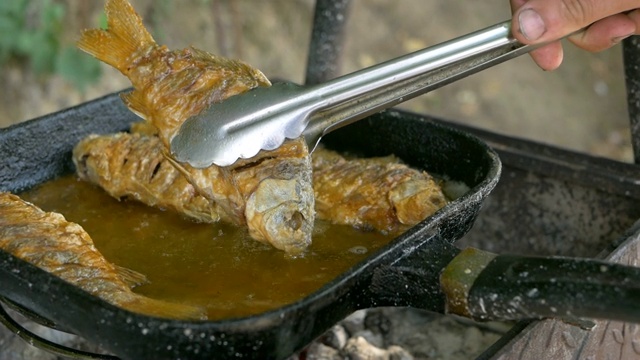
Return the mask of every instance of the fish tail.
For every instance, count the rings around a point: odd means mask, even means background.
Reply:
[[[125,0],[107,0],[105,6],[105,10],[107,18],[107,29],[94,29],[84,30],[80,38],[77,43],[77,47],[104,62],[116,68],[126,75],[128,67],[132,61],[132,55],[136,52],[140,50],[156,44],[153,38],[143,25],[142,20],[131,5]]]
[[[187,320],[207,320],[207,315],[205,310],[203,307],[160,300],[140,295],[134,297],[125,304],[120,304],[125,308],[131,311],[151,316],[155,316],[165,318]]]

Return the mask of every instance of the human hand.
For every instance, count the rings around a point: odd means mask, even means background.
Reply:
[[[633,34],[640,34],[640,0],[510,0],[511,7],[513,14],[512,27],[515,38],[525,44],[543,43],[569,35],[569,41],[581,48],[591,52],[597,52],[607,49]],[[561,43],[556,41],[535,50],[530,53],[534,61],[544,70],[553,70],[560,66],[563,58],[563,52]],[[585,31],[575,32],[585,27]]]

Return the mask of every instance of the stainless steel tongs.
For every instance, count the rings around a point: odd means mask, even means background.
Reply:
[[[185,121],[171,142],[171,151],[176,160],[201,168],[215,164],[221,166],[231,165],[239,158],[250,158],[262,150],[273,150],[280,146],[286,138],[296,138],[303,135],[312,151],[322,136],[334,130],[414,97],[533,50],[533,46],[521,44],[511,36],[511,22],[507,21],[479,31],[334,79],[325,83],[312,86],[301,86],[290,83],[277,83],[270,87],[260,87],[211,106],[200,114]]]

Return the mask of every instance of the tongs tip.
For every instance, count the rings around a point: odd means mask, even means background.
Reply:
[[[305,129],[307,120],[312,108],[298,103],[304,100],[302,87],[289,83],[277,83],[270,87],[259,87],[242,94],[233,96],[220,103],[213,104],[209,108],[185,121],[171,141],[171,154],[178,162],[185,162],[196,168],[205,168],[214,164],[220,166],[230,166],[239,159],[247,159],[255,156],[262,150],[274,150],[281,146],[287,138],[291,139],[299,137]]]

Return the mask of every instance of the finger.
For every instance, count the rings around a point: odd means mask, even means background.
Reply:
[[[569,40],[577,46],[588,51],[595,52],[605,50],[618,43],[623,39],[636,33],[638,28],[637,25],[631,17],[626,14],[616,14],[596,22],[590,26],[585,31],[569,37]]]
[[[637,9],[628,13],[627,12],[627,16],[636,24],[636,34],[639,35],[640,33],[640,9]]]
[[[563,58],[563,51],[561,43],[557,41],[541,47],[531,52],[530,55],[534,61],[538,66],[544,70],[549,71],[554,70],[559,67],[562,62]]]
[[[510,4],[512,12],[513,13],[515,13],[517,9],[518,9],[524,5],[527,1],[528,0],[510,0]]]
[[[560,41],[552,43],[530,52],[529,54],[534,61],[541,69],[549,71],[559,67],[563,59],[563,50]],[[530,0],[510,0],[511,11],[514,13]],[[515,30],[511,31],[515,33]]]
[[[620,0],[614,1],[592,0],[528,0],[515,13],[513,19],[514,36],[523,43],[539,43],[559,39],[587,26],[603,18],[640,7],[640,0]]]

